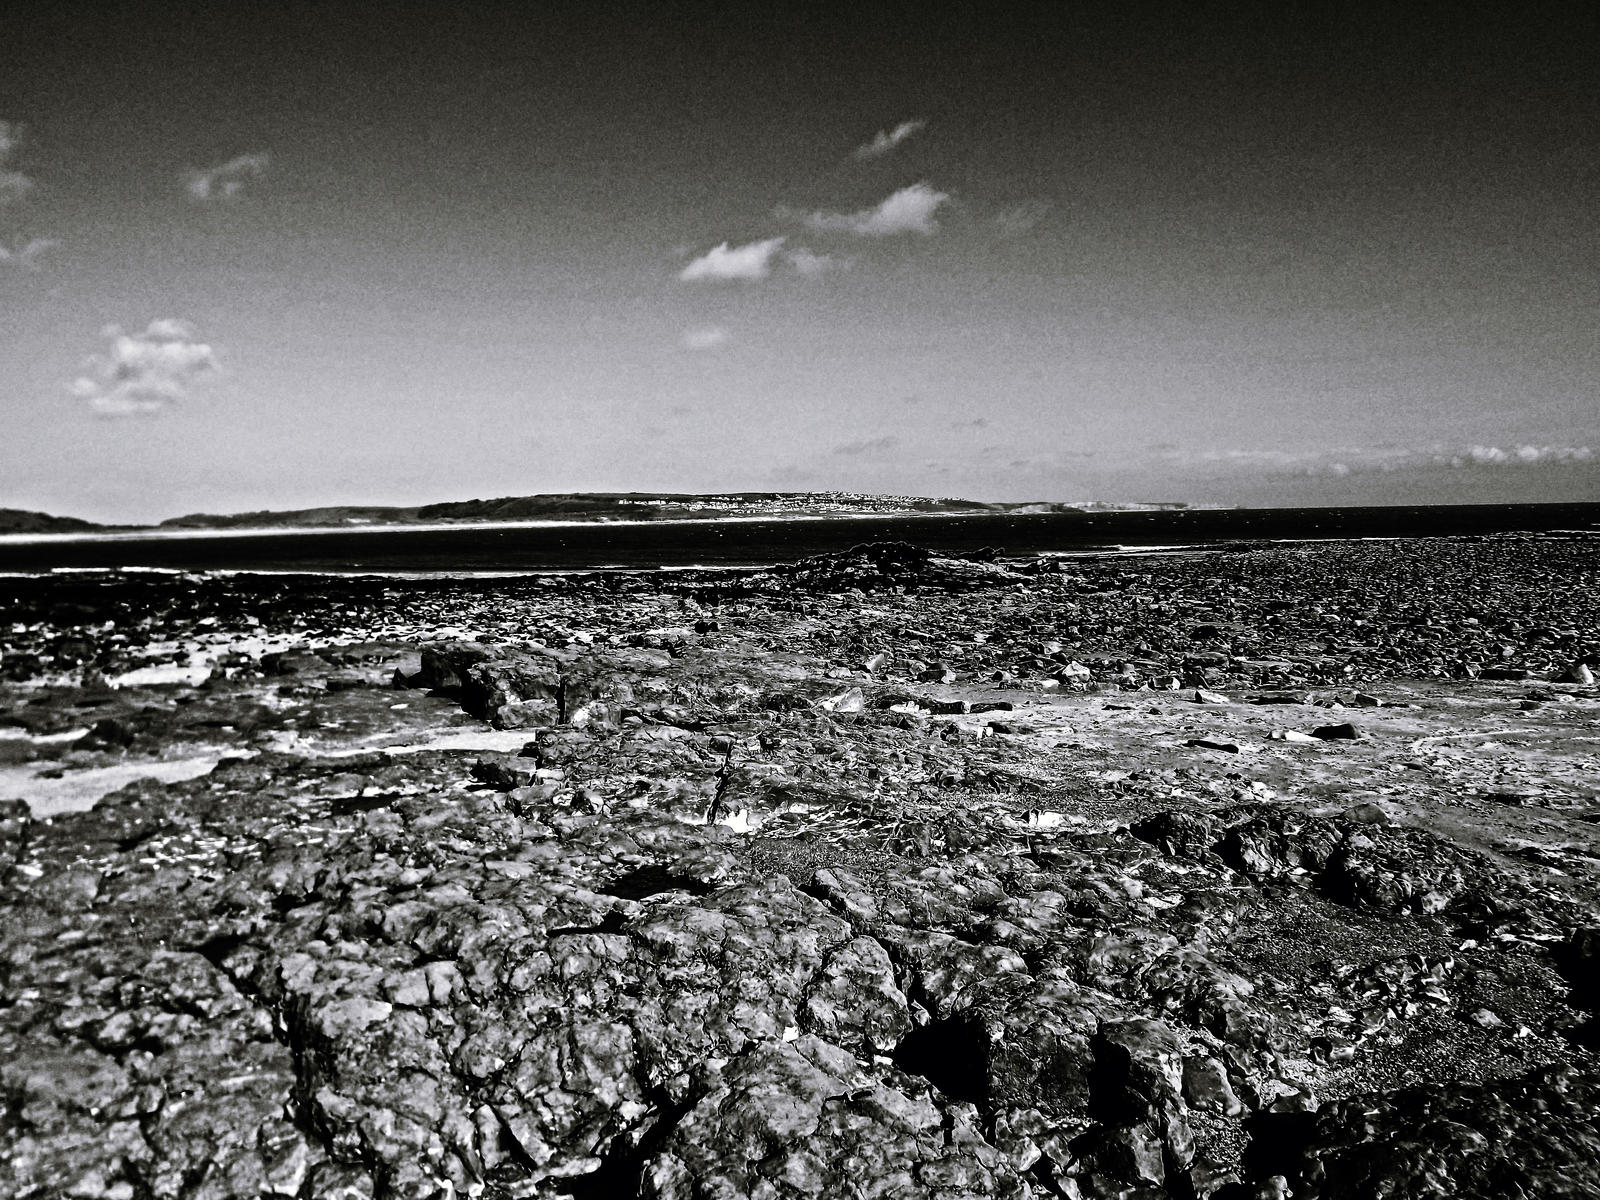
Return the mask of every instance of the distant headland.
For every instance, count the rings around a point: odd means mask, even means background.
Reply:
[[[155,525],[110,525],[20,509],[0,508],[0,534],[73,534],[148,529],[183,530],[232,529],[347,528],[556,520],[614,522],[763,518],[980,513],[1073,513],[1180,510],[1190,507],[1183,502],[999,502],[828,491],[824,492],[736,492],[701,494],[634,492],[556,493],[444,502],[412,506],[341,505],[289,510],[265,510],[226,514],[193,513],[164,520]]]

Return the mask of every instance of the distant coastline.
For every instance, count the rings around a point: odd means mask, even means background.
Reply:
[[[755,519],[781,520],[988,513],[1078,513],[1124,511],[1175,511],[1190,507],[1182,502],[1031,501],[988,502],[963,499],[835,492],[738,492],[730,493],[557,493],[405,506],[348,505],[224,514],[192,513],[148,525],[113,525],[19,509],[0,509],[0,536],[29,536],[176,533],[183,531],[299,531],[481,527]]]
[[[160,528],[119,532],[0,537],[0,572],[133,568],[342,574],[422,572],[495,573],[738,566],[753,567],[883,541],[912,541],[937,553],[960,555],[980,550],[1023,556],[1141,547],[1256,548],[1270,543],[1360,538],[1467,536],[1501,533],[1546,534],[1569,529],[1591,537],[1600,527],[1600,503],[1334,508],[1031,512],[858,513],[854,515],[706,517],[665,521],[506,521],[413,527],[389,526],[211,530]]]
[[[842,522],[892,518],[902,520],[937,520],[974,513],[958,511],[943,512],[848,512],[682,516],[658,519],[587,518],[504,520],[468,520],[429,523],[377,522],[367,524],[251,525],[210,527],[161,525],[129,527],[108,526],[65,532],[14,533],[0,534],[0,544],[113,541],[117,542],[246,538],[266,536],[316,536],[455,532],[470,533],[476,531],[636,527],[645,528],[813,521]]]

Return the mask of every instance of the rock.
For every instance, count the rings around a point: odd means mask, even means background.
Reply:
[[[1240,743],[1212,739],[1198,738],[1191,738],[1185,741],[1186,746],[1238,754],[1242,748]]]
[[[1225,1116],[1236,1116],[1243,1111],[1244,1106],[1235,1093],[1223,1064],[1214,1057],[1204,1056],[1193,1056],[1184,1058],[1182,1081],[1183,1097],[1190,1107],[1198,1110],[1218,1112]]]
[[[1438,1084],[1409,1087],[1377,1097],[1359,1096],[1327,1103],[1319,1111],[1267,1115],[1254,1122],[1246,1160],[1246,1178],[1264,1184],[1281,1178],[1280,1194],[1309,1199],[1360,1194],[1416,1198],[1528,1196],[1571,1198],[1593,1195],[1593,1164],[1600,1145],[1592,1114],[1600,1100],[1600,1079],[1564,1065],[1486,1084]]]
[[[0,602],[8,649],[36,655],[49,678],[9,686],[1,719],[68,783],[201,747],[228,755],[210,774],[181,782],[135,781],[84,811],[35,820],[24,802],[0,803],[0,1093],[0,1194],[212,1197],[657,1196],[1124,1196],[1580,1195],[1594,1188],[1596,954],[1583,781],[1553,757],[1537,810],[1497,807],[1495,788],[1529,790],[1513,757],[1412,748],[1428,775],[1391,770],[1391,738],[1356,756],[1267,756],[1264,781],[1174,750],[1172,707],[1040,704],[1033,737],[987,737],[875,682],[860,713],[831,717],[814,700],[848,693],[875,651],[897,665],[934,658],[971,687],[941,689],[938,703],[980,711],[1009,670],[1033,680],[1073,660],[1102,681],[1181,676],[1217,693],[1332,698],[1397,682],[1427,705],[1387,723],[1410,738],[1443,728],[1451,662],[1522,663],[1543,676],[1586,655],[1597,609],[1593,546],[1582,538],[1488,538],[1241,548],[1202,556],[1088,559],[1017,582],[1009,565],[861,552],[794,571],[480,580],[12,577]],[[45,619],[59,605],[112,675],[225,636],[304,642],[322,665],[280,679],[230,661],[206,689],[69,686],[52,649],[70,631]],[[1479,855],[1443,836],[1465,815],[1513,828],[1536,817],[1560,826],[1559,879],[1537,857]],[[1529,728],[1582,727],[1582,689],[1556,687]],[[395,670],[453,699],[324,687]],[[1202,620],[1230,641],[1198,655],[1184,634]],[[465,700],[485,718],[528,729],[506,738],[455,709]],[[1371,819],[1382,794],[1419,827]],[[103,722],[104,745],[67,749],[72,734]],[[367,652],[357,638],[378,627],[400,640]],[[441,642],[443,628],[483,630],[483,642]],[[1431,813],[1460,801],[1461,811],[1427,833]]]
[[[962,592],[1020,581],[1023,577],[999,564],[936,557],[924,547],[898,542],[861,544],[844,553],[819,555],[775,568],[771,575],[791,586],[815,592],[859,591],[865,593],[909,585]]]
[[[1576,1039],[1592,1047],[1600,1047],[1600,926],[1584,926],[1570,930],[1564,942],[1556,946],[1553,957],[1559,970],[1572,986],[1571,1003],[1581,1009],[1588,1010],[1589,1018],[1574,1031]]]
[[[0,655],[0,678],[13,682],[25,682],[43,673],[45,665],[39,655],[24,652],[8,651]]]
[[[1485,680],[1498,681],[1514,681],[1530,679],[1534,674],[1531,670],[1524,668],[1498,667],[1486,667],[1479,672],[1478,677]]]
[[[1587,663],[1580,660],[1572,663],[1551,676],[1552,682],[1576,684],[1587,687],[1595,685],[1595,677],[1593,671]]]
[[[843,1047],[869,1059],[874,1054],[890,1054],[912,1028],[908,1001],[897,985],[893,965],[882,945],[870,937],[859,937],[832,953],[807,998],[804,1019],[808,1028],[824,1040]]]
[[[1339,723],[1315,727],[1311,732],[1312,737],[1323,741],[1340,740],[1356,740],[1362,736],[1356,727],[1350,723]]]
[[[302,646],[279,652],[262,655],[260,666],[263,673],[272,676],[322,673],[327,671],[330,665],[327,661],[311,652],[308,647]]]
[[[1094,1128],[1073,1143],[1073,1149],[1089,1168],[1092,1195],[1130,1195],[1127,1184],[1136,1190],[1130,1194],[1169,1195],[1164,1185],[1167,1179],[1166,1148],[1161,1133],[1149,1121],[1132,1125]]]
[[[516,729],[559,724],[562,718],[563,687],[560,672],[553,663],[538,656],[522,655],[515,658],[497,658],[466,666],[460,689],[463,707],[470,713],[500,728]]]
[[[957,1120],[948,1133],[938,1107],[890,1087],[857,1081],[855,1059],[819,1040],[803,1036],[792,1046],[766,1046],[739,1060],[683,1117],[644,1164],[639,1195],[647,1200],[689,1200],[708,1195],[936,1195],[991,1196],[1020,1194],[1021,1181],[966,1121]]]
[[[1230,698],[1220,693],[1203,689],[1194,689],[1191,698],[1195,703],[1210,704],[1226,704],[1231,703]]]
[[[823,868],[816,871],[808,886],[808,891],[820,897],[835,911],[857,926],[873,925],[879,921],[878,903],[865,881],[844,868]]]
[[[1393,824],[1394,818],[1384,806],[1377,802],[1367,801],[1352,805],[1344,810],[1342,815],[1346,820],[1363,824]]]
[[[1276,730],[1268,734],[1269,739],[1298,744],[1313,744],[1323,739],[1310,734],[1306,734],[1296,730]]]
[[[1112,1124],[1134,1124],[1164,1113],[1181,1114],[1180,1094],[1184,1078],[1184,1060],[1173,1032],[1163,1021],[1140,1018],[1101,1026],[1093,1039],[1094,1069],[1092,1102],[1100,1118]]]
[[[468,667],[487,660],[492,656],[491,648],[480,643],[459,641],[425,646],[421,651],[419,668],[415,678],[418,686],[448,692],[460,690],[465,682],[465,672]]]
[[[1136,838],[1154,845],[1166,856],[1199,859],[1214,858],[1213,849],[1220,840],[1222,825],[1218,820],[1201,813],[1167,811],[1156,814],[1130,826],[1129,832]]]
[[[816,707],[825,711],[840,714],[860,713],[865,710],[866,705],[862,690],[858,687],[852,687],[832,697],[818,701]]]
[[[500,791],[508,792],[514,789],[530,787],[541,782],[539,764],[536,758],[503,759],[497,758],[481,758],[472,764],[471,770],[474,777]]]
[[[630,635],[626,640],[629,645],[650,649],[665,650],[678,650],[697,640],[699,633],[693,626],[664,626]]]
[[[976,980],[1002,972],[1026,970],[1025,961],[1013,949],[1000,945],[975,945],[938,930],[895,928],[883,930],[878,938],[909,978],[908,991],[915,991],[936,1018],[945,1018],[956,1011],[958,998],[965,988]]]

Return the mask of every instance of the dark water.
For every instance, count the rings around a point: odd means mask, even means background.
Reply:
[[[530,571],[619,567],[725,566],[763,564],[845,549],[867,541],[904,540],[947,553],[994,547],[1011,554],[1162,545],[1203,545],[1229,541],[1431,536],[1568,529],[1600,530],[1600,503],[1567,504],[1175,511],[1084,514],[973,515],[831,519],[768,520],[715,523],[670,522],[497,529],[463,526],[442,530],[367,529],[317,533],[279,532],[224,536],[105,538],[44,542],[0,542],[0,571],[35,571],[63,567],[151,567],[266,571],[379,572]]]

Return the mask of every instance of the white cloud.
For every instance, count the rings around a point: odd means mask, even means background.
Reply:
[[[851,260],[828,254],[814,252],[804,247],[797,247],[784,255],[786,260],[795,273],[808,277],[814,277],[834,271],[847,269],[851,264]]]
[[[69,390],[100,416],[122,416],[158,413],[185,399],[192,386],[210,381],[221,372],[212,346],[196,340],[194,328],[186,321],[170,318],[152,320],[142,333],[128,334],[113,326],[103,331],[110,340],[109,350],[88,360],[87,371],[69,384]]]
[[[1600,458],[1591,447],[1522,444],[1507,448],[1491,445],[1475,445],[1455,448],[1437,444],[1420,447],[1388,446],[1291,450],[1285,449],[1215,449],[1189,450],[1163,447],[1160,457],[1168,461],[1226,465],[1280,470],[1297,474],[1345,476],[1361,474],[1433,470],[1510,469],[1589,464]]]
[[[806,224],[815,230],[831,232],[847,232],[866,237],[881,237],[908,233],[933,234],[939,228],[934,213],[951,197],[920,182],[894,192],[876,207],[849,213],[815,212],[806,217]]]
[[[11,266],[23,269],[37,270],[37,261],[39,257],[60,246],[60,242],[56,239],[44,238],[33,238],[14,252],[0,245],[0,268]]]
[[[34,181],[22,172],[8,167],[11,157],[21,144],[23,129],[21,125],[7,121],[0,121],[0,207],[23,200],[35,187]]]
[[[880,157],[888,153],[904,141],[924,128],[926,124],[925,120],[915,119],[902,122],[892,130],[878,132],[872,140],[856,149],[853,155],[858,159],[870,159]]]
[[[1051,209],[1051,203],[1044,201],[1035,201],[1018,205],[1001,211],[992,218],[994,225],[1002,236],[1010,238],[1020,237],[1030,232],[1041,222]]]
[[[158,318],[150,322],[143,336],[161,345],[167,345],[184,342],[191,340],[194,333],[193,327],[189,322],[176,318]]]
[[[726,241],[690,263],[679,273],[679,279],[686,281],[760,280],[770,275],[772,259],[786,241],[785,237],[779,236],[732,248]]]
[[[186,177],[186,187],[192,199],[203,202],[215,199],[230,199],[242,191],[248,181],[264,178],[270,164],[270,156],[262,151],[240,155],[214,168],[190,171]]]
[[[730,336],[725,328],[718,326],[709,326],[686,330],[682,337],[681,342],[684,348],[697,351],[714,349],[728,343]]]
[[[1447,465],[1455,468],[1478,467],[1528,467],[1556,464],[1587,463],[1594,460],[1595,455],[1591,447],[1537,446],[1524,444],[1508,450],[1493,446],[1473,446],[1458,454],[1450,456]]]

